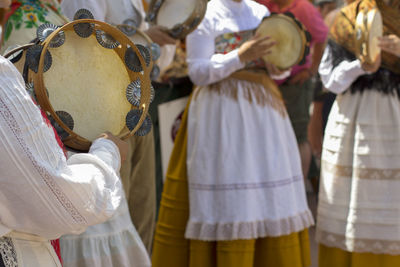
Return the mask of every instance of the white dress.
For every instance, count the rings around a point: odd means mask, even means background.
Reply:
[[[14,66],[6,58],[0,57],[0,150],[2,157],[0,157],[0,215],[0,254],[7,266],[47,266],[61,266],[59,261],[49,241],[68,233],[81,233],[90,225],[100,223],[111,217],[120,204],[122,191],[122,186],[117,173],[120,168],[120,159],[119,150],[113,142],[105,139],[97,139],[92,145],[88,154],[78,154],[71,157],[67,160],[56,139],[54,129],[44,120],[38,107],[34,104],[25,88],[25,84],[22,77]]]
[[[263,17],[270,14],[265,7],[250,0],[235,2],[231,0],[213,0],[208,3],[206,15],[199,27],[187,37],[189,76],[198,87],[195,91],[189,108],[187,157],[190,209],[190,216],[186,231],[186,237],[191,239],[219,241],[224,240],[247,239],[286,235],[303,230],[313,224],[313,219],[307,205],[299,154],[294,133],[287,115],[283,115],[269,105],[261,105],[249,102],[243,93],[250,87],[263,86],[259,84],[228,78],[232,73],[244,67],[239,59],[237,49],[225,54],[215,54],[215,38],[225,33],[237,32],[257,28]],[[214,91],[210,86],[217,83],[223,92],[238,88],[237,100]]]
[[[318,241],[326,246],[339,248],[346,251],[362,253],[367,252],[381,254],[400,255],[400,114],[399,96],[397,92],[389,93],[384,93],[374,88],[365,89],[361,92],[344,92],[350,90],[350,86],[361,76],[367,74],[362,68],[359,60],[350,61],[344,60],[333,68],[330,48],[326,48],[319,69],[320,76],[326,88],[338,94],[328,119],[323,146],[321,176],[318,212],[317,237]],[[386,79],[381,86],[388,86],[390,80]]]

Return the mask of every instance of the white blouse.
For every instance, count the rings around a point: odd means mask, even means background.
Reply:
[[[120,179],[117,174],[120,167],[120,159],[119,150],[113,142],[105,139],[98,139],[92,144],[89,153],[72,155],[67,161],[55,138],[54,131],[44,120],[39,109],[33,102],[25,89],[25,84],[22,77],[15,67],[6,58],[0,57],[0,149],[1,153],[0,164],[0,236],[15,231],[33,234],[49,239],[54,239],[66,233],[78,233],[84,231],[87,226],[102,222],[112,216],[120,203],[122,191]]]
[[[245,67],[245,64],[240,61],[238,54],[238,49],[232,51],[226,54],[215,54],[215,38],[225,33],[238,32],[257,28],[263,18],[271,14],[266,7],[251,0],[244,0],[237,2],[230,0],[213,0],[208,3],[206,15],[202,22],[196,30],[187,37],[187,59],[189,71],[189,75],[194,84],[201,86],[209,85],[229,77],[232,73]],[[290,69],[277,76],[270,76],[275,79],[282,79],[290,76]]]
[[[340,94],[347,90],[351,85],[358,77],[363,75],[368,73],[362,69],[361,63],[359,59],[352,61],[344,60],[337,66],[333,69],[332,63],[331,54],[329,46],[327,46],[324,52],[321,62],[319,66],[319,73],[322,81],[325,87],[326,88],[336,94]]]

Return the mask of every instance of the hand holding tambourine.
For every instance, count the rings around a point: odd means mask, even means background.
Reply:
[[[272,13],[269,17],[265,17],[256,30],[256,36],[260,36],[262,38],[268,36],[274,45],[268,48],[268,53],[263,53],[261,57],[264,61],[276,66],[281,71],[290,69],[293,66],[299,64],[305,64],[306,58],[310,51],[310,47],[311,35],[306,30],[303,24],[296,19],[293,14],[289,13],[280,14]]]
[[[238,51],[239,58],[241,62],[246,63],[256,60],[271,53],[271,49],[275,44],[275,42],[271,40],[272,39],[268,36],[261,36],[261,34],[256,34],[253,38],[248,41],[244,42],[240,47]]]
[[[374,8],[369,10],[362,10],[357,14],[355,26],[355,53],[357,58],[361,61],[364,66],[363,67],[365,70],[365,66],[369,68],[374,65],[379,58],[381,53],[381,48],[379,44],[379,38],[381,38],[383,34],[383,25],[382,16],[378,8]]]

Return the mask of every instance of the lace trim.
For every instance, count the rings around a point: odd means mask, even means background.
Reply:
[[[17,257],[15,249],[11,238],[7,237],[1,237],[0,240],[0,253],[3,261],[5,265],[5,267],[18,267]]]
[[[209,241],[227,241],[241,239],[255,239],[269,236],[273,237],[292,234],[292,233],[301,231],[313,225],[314,221],[311,212],[308,210],[304,212],[292,217],[279,220],[268,220],[252,222],[221,223],[215,224],[211,224],[200,222],[195,222],[189,221],[186,229],[185,238],[190,239]]]
[[[32,164],[57,199],[64,208],[78,224],[86,224],[86,220],[84,218],[78,211],[72,203],[61,189],[52,178],[45,168],[40,165],[35,159],[32,153],[23,139],[22,131],[16,121],[12,113],[2,99],[0,99],[0,114],[4,119],[17,140],[19,145],[30,160]]]
[[[253,189],[272,188],[280,187],[285,186],[291,184],[295,182],[303,181],[303,177],[301,176],[296,176],[294,177],[282,180],[258,183],[248,183],[226,184],[217,184],[219,185],[211,184],[210,184],[189,183],[189,188],[194,190],[211,191],[216,191],[239,190],[249,190]]]
[[[324,231],[317,229],[317,241],[320,243],[329,247],[335,247],[346,251],[360,253],[388,254],[393,255],[400,255],[400,241],[377,240],[371,239],[352,238],[337,234],[335,234]]]
[[[332,174],[336,177],[345,177],[352,178],[354,177],[360,179],[383,180],[400,180],[400,169],[387,169],[365,168],[355,168],[351,166],[342,166],[333,164],[323,161],[322,166],[322,170]]]

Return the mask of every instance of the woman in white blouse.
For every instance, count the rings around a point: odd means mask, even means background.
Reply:
[[[126,143],[108,134],[94,141],[88,154],[76,154],[67,160],[62,149],[58,144],[54,130],[31,99],[25,88],[25,84],[22,77],[14,66],[6,58],[0,57],[0,149],[1,153],[0,164],[0,266],[55,266],[60,267],[61,264],[49,241],[67,233],[79,233],[85,230],[88,226],[102,222],[111,217],[119,205],[122,192],[120,180],[117,174],[121,164],[121,157],[126,157],[127,151]],[[0,1],[0,8],[6,8],[10,3],[6,1]]]
[[[329,41],[319,68],[319,73],[325,87],[338,95],[330,113],[324,136],[321,170],[321,177],[318,212],[317,239],[320,244],[319,267],[385,267],[400,266],[400,194],[400,82],[400,16],[399,1],[381,1],[358,0],[340,10],[331,29]],[[356,58],[356,49],[354,24],[359,11],[372,9],[377,7],[382,14],[385,36],[378,41],[382,51],[372,63]]]
[[[197,85],[188,108],[187,129],[187,149],[182,151],[186,156],[187,177],[179,177],[170,171],[165,186],[153,253],[153,266],[163,266],[163,262],[168,262],[172,266],[219,266],[241,267],[248,266],[309,266],[307,228],[313,224],[313,219],[307,205],[299,154],[293,130],[277,87],[266,75],[265,64],[258,59],[274,44],[269,38],[252,37],[253,31],[269,13],[268,9],[252,0],[213,0],[208,3],[205,18],[196,30],[187,37],[187,58],[190,79]],[[190,214],[179,213],[187,207],[182,204],[186,193],[184,188],[187,178]],[[174,162],[179,156],[175,146],[169,169],[173,170]],[[181,144],[182,133],[177,137],[176,144]],[[270,72],[278,74],[273,66],[269,66]],[[187,242],[182,242],[184,231]],[[176,186],[174,191],[170,185]]]

